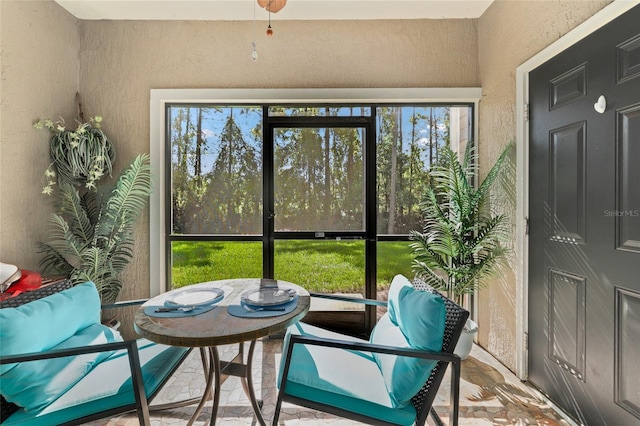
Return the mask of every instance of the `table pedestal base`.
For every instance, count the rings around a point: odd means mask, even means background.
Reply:
[[[200,401],[187,426],[191,426],[200,414],[207,400],[213,399],[213,403],[211,415],[211,425],[215,425],[219,406],[221,385],[230,376],[239,377],[243,388],[250,401],[257,420],[260,425],[267,426],[261,413],[262,401],[258,401],[255,396],[252,374],[252,366],[254,353],[256,344],[256,340],[252,340],[249,347],[246,365],[244,362],[244,343],[239,343],[239,350],[237,355],[230,361],[221,361],[216,346],[205,348],[200,348],[202,357],[203,367],[206,377],[206,384],[202,399]]]

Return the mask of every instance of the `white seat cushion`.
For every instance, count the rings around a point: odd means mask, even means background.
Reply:
[[[371,353],[364,351],[354,351],[335,348],[299,344],[294,347],[285,391],[287,394],[318,402],[383,420],[400,424],[412,424],[415,419],[415,408],[411,405],[398,409],[394,408],[380,370]],[[329,331],[303,323],[298,323],[288,329],[283,348],[283,354],[286,352],[291,335],[298,334],[355,342],[368,343],[367,341]],[[281,365],[278,383],[280,383],[283,365]]]

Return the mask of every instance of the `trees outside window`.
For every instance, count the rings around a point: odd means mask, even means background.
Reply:
[[[315,105],[299,106],[176,104],[167,108],[167,139],[171,154],[166,166],[171,172],[168,199],[171,204],[167,239],[172,255],[172,286],[181,286],[205,280],[229,278],[240,273],[259,275],[264,261],[260,245],[273,244],[273,238],[286,237],[292,242],[277,244],[276,256],[292,256],[291,261],[277,259],[275,267],[286,269],[303,250],[307,250],[305,259],[322,259],[321,254],[333,251],[331,261],[363,274],[360,284],[344,283],[343,288],[363,288],[365,256],[377,256],[362,244],[340,244],[340,238],[363,239],[373,231],[380,247],[377,258],[378,283],[388,283],[395,273],[411,274],[410,262],[398,262],[408,255],[409,231],[420,228],[421,216],[419,202],[428,183],[428,170],[438,160],[439,150],[445,146],[463,150],[471,132],[471,106],[423,105]],[[353,277],[353,273],[328,273],[314,278],[313,268],[308,268],[304,280],[335,292],[343,284],[326,281],[338,276]],[[266,229],[264,189],[273,197],[274,215],[272,229]],[[377,212],[372,231],[368,231],[367,206],[374,206]],[[333,237],[334,243],[313,240],[326,232]],[[367,176],[375,176],[375,185],[368,185]],[[314,125],[312,120],[320,118],[323,125]],[[273,164],[264,164],[263,158],[270,158]]]
[[[262,137],[259,127],[261,123],[261,107],[252,107],[175,106],[170,109],[171,171],[172,234],[259,234],[261,230],[262,195],[261,164]]]

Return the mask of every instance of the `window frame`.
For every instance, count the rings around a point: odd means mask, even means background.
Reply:
[[[153,175],[153,189],[150,199],[149,231],[150,255],[149,261],[150,275],[149,292],[152,297],[167,291],[167,274],[171,249],[166,237],[167,215],[171,213],[167,207],[167,189],[170,177],[166,167],[166,158],[171,155],[170,144],[166,144],[166,118],[167,108],[172,104],[199,104],[204,103],[238,105],[270,105],[321,104],[325,105],[342,104],[375,104],[379,106],[398,104],[467,104],[472,106],[472,116],[473,140],[478,141],[478,125],[479,103],[482,93],[481,88],[387,88],[365,89],[152,89],[150,95],[150,152]],[[392,234],[378,237],[380,241],[396,240]],[[234,239],[227,235],[225,239]]]

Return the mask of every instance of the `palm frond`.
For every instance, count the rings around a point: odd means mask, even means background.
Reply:
[[[436,290],[446,292],[449,290],[447,285],[447,281],[438,275],[432,268],[425,264],[415,259],[412,268],[416,274],[416,276],[424,281]]]
[[[468,141],[465,147],[465,151],[463,156],[463,160],[462,167],[468,174],[468,179],[470,180],[476,177],[478,169],[478,162],[479,158],[477,153],[477,149],[476,145],[474,141]]]
[[[98,223],[98,220],[100,212],[102,195],[98,192],[91,191],[87,191],[81,196],[80,203],[88,218],[93,227]]]
[[[114,277],[108,284],[103,286],[100,293],[101,295],[102,303],[105,304],[114,303],[123,286],[122,281]]]
[[[48,236],[48,246],[57,253],[60,257],[64,258],[66,262],[74,268],[79,268],[82,263],[82,253],[86,246],[84,242],[70,231],[69,225],[63,217],[53,212],[50,217],[50,222],[52,228]]]
[[[59,252],[46,243],[38,242],[38,253],[44,254],[39,263],[42,272],[52,275],[60,275],[69,276],[73,268]]]
[[[69,229],[74,235],[82,240],[84,244],[88,244],[92,239],[94,229],[91,221],[86,211],[83,207],[83,202],[76,188],[70,184],[65,182],[60,182],[60,193],[59,212],[69,218]]]
[[[424,265],[433,270],[446,270],[448,266],[448,257],[432,249],[432,247],[425,241],[421,241],[411,244],[414,254],[414,258],[420,265]]]
[[[502,168],[503,164],[508,156],[512,147],[512,144],[508,144],[505,148],[500,155],[478,188],[478,193],[484,196],[489,193],[489,192],[497,178],[498,178]]]
[[[136,219],[145,207],[151,192],[151,172],[149,158],[148,154],[142,154],[137,157],[124,171],[120,177],[107,202],[107,206],[105,212],[108,219],[118,226],[132,226]]]
[[[502,243],[506,242],[509,236],[508,218],[504,215],[497,215],[480,222],[477,227],[476,232],[470,244],[474,253],[478,252],[484,248],[482,247],[493,247]]]
[[[126,247],[121,247],[119,251],[110,258],[111,262],[111,267],[115,275],[121,273],[128,265],[131,261],[133,257],[133,251]]]
[[[76,271],[75,278],[81,281],[90,281],[94,282],[101,296],[102,303],[111,303],[115,301],[123,283],[117,279],[117,273],[112,266],[108,251],[97,247],[90,247],[85,252],[84,262],[81,268]]]
[[[476,264],[469,277],[469,281],[480,287],[481,287],[487,283],[481,279],[494,276],[500,272],[504,266],[503,262],[506,254],[508,253],[508,249],[501,246],[496,248],[489,253],[480,262]]]
[[[107,265],[108,256],[106,251],[98,247],[89,247],[84,251],[83,264],[78,269],[84,273],[89,280],[94,282],[98,286],[104,275],[107,275],[105,268]]]

